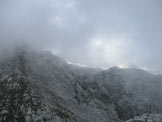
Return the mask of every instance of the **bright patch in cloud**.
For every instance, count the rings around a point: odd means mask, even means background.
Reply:
[[[115,37],[111,38],[107,37],[107,38],[100,37],[96,37],[92,39],[89,44],[90,46],[91,57],[92,57],[94,61],[99,61],[105,64],[105,63],[110,66],[116,65],[117,66],[122,67],[120,68],[124,68],[128,67],[127,56],[127,54],[128,56],[127,51],[128,53],[127,48],[129,44],[129,41],[122,38]]]

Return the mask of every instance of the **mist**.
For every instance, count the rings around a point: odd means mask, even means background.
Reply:
[[[25,42],[34,47],[34,48],[38,48],[52,51],[52,53],[61,57],[70,62],[83,65],[107,68],[115,65],[121,67],[136,67],[157,73],[162,73],[162,51],[161,47],[162,43],[162,0],[147,0],[135,1],[125,0],[121,1],[111,0],[70,0],[22,0],[0,0],[0,49],[10,49],[21,42]]]

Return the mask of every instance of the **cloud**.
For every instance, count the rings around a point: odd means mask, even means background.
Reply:
[[[109,67],[114,65],[118,65],[124,67],[144,67],[155,70],[157,72],[162,72],[162,57],[161,53],[162,37],[161,35],[162,31],[162,4],[161,0],[149,0],[135,1],[125,0],[121,1],[111,0],[62,0],[13,0],[0,0],[0,48],[5,48],[15,44],[21,41],[25,41],[34,46],[39,48],[48,49],[52,51],[56,54],[64,58],[70,62],[77,63],[90,66]]]

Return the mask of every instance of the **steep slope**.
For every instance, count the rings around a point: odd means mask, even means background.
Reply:
[[[90,89],[86,85],[85,80],[88,76],[92,76],[97,71],[87,70],[80,72],[82,70],[79,68],[72,67],[63,60],[47,52],[38,52],[33,50],[18,48],[13,55],[0,62],[0,85],[1,83],[0,92],[0,120],[3,122],[47,122],[56,122],[60,121],[62,122],[66,121],[71,122],[91,122],[89,121],[98,122],[116,122],[120,121],[116,115],[112,106],[105,106],[99,99],[93,100],[91,98],[96,99],[91,96],[92,93],[87,89]]]
[[[160,76],[154,75],[139,69],[122,69],[115,67],[113,67],[107,70],[103,70],[94,68],[84,68],[69,64],[64,60],[46,51],[37,51],[27,47],[17,47],[11,54],[0,61],[0,121],[5,122],[120,122],[142,115],[146,113],[150,115],[158,115],[162,113],[162,77]],[[128,121],[134,121],[133,119]]]
[[[134,117],[135,116],[141,115],[145,113],[162,113],[162,77],[154,75],[142,70],[138,69],[122,69],[115,67],[113,67],[108,70],[100,72],[95,75],[87,80],[87,81],[90,85],[94,86],[94,89],[96,89],[94,84],[98,84],[99,88],[95,91],[97,96],[96,97],[100,96],[100,97],[104,95],[106,99],[102,98],[101,100],[105,101],[106,103],[110,103],[114,104],[115,108],[115,110],[117,113],[119,118],[123,120],[126,120]]]

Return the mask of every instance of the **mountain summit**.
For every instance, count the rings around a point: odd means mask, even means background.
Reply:
[[[20,47],[14,49],[14,51],[8,56],[0,60],[0,121],[3,122],[122,122],[126,121],[131,122],[136,122],[135,118],[146,117],[142,120],[137,121],[142,122],[148,118],[153,122],[160,122],[162,110],[162,77],[160,76],[154,75],[142,70],[134,69],[122,69],[115,67],[113,67],[107,70],[103,70],[94,68],[85,68],[69,64],[64,60],[54,55],[47,51],[40,51],[31,49],[31,48]]]

